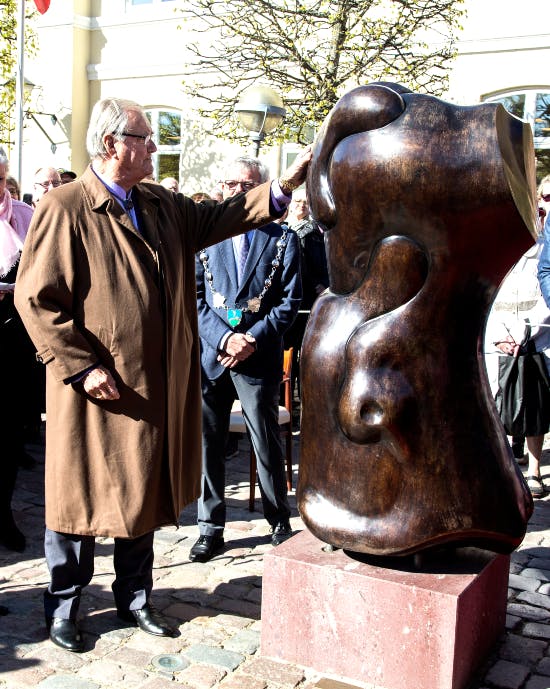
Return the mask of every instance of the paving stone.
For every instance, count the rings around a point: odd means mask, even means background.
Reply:
[[[216,586],[215,592],[225,597],[234,598],[240,600],[245,599],[247,595],[251,589],[251,585],[239,585],[231,583],[222,583]]]
[[[498,654],[501,659],[528,665],[534,665],[543,657],[548,644],[544,641],[526,638],[516,634],[509,634],[499,649]]]
[[[156,647],[152,647],[151,652],[142,651],[125,645],[117,649],[107,656],[107,659],[113,662],[143,668],[149,665],[150,660],[152,656],[157,654],[157,650]]]
[[[516,596],[516,601],[521,602],[527,603],[527,604],[548,609],[550,609],[550,596],[540,593],[536,593],[528,591],[523,591]]]
[[[267,681],[266,680],[245,674],[235,674],[235,673],[228,676],[220,685],[220,689],[266,689],[267,685]]]
[[[232,615],[218,612],[212,620],[212,624],[218,625],[228,630],[238,630],[251,627],[251,625],[256,624],[258,621],[238,615]]]
[[[237,600],[226,598],[222,598],[217,605],[220,609],[231,612],[241,613],[243,616],[254,619],[260,619],[261,607],[260,605],[247,601]]]
[[[550,685],[548,677],[539,676],[537,675],[532,675],[529,679],[525,685],[525,689],[549,689]]]
[[[17,662],[17,667],[13,669],[9,669],[3,661],[1,667],[0,682],[13,683],[19,689],[30,687],[36,687],[43,680],[51,675],[53,670],[44,663],[27,667],[21,667]]]
[[[295,666],[279,662],[265,658],[258,658],[253,660],[242,668],[243,673],[250,674],[256,677],[264,678],[270,683],[288,685],[293,688],[300,683],[304,678],[304,674],[303,670]]]
[[[540,623],[536,623],[530,622],[531,623],[526,623],[523,629],[523,633],[525,636],[537,638],[542,639],[550,639],[550,625]]]
[[[542,675],[550,675],[550,657],[545,657],[537,664],[536,669],[537,674]]]
[[[530,620],[537,621],[544,621],[550,618],[550,612],[541,608],[519,603],[509,603],[507,607],[508,613]]]
[[[219,683],[226,675],[227,671],[218,667],[212,667],[205,665],[192,665],[178,674],[177,681],[195,689],[209,689]]]
[[[198,617],[212,617],[218,614],[217,610],[201,608],[198,610],[196,605],[190,605],[189,603],[177,602],[167,607],[165,610],[166,615],[178,620],[180,624],[183,622],[187,622],[195,619]]]
[[[47,678],[38,684],[38,689],[101,689],[101,684],[91,681],[74,677],[74,675],[55,675]]]
[[[189,648],[185,651],[185,655],[189,660],[210,665],[220,666],[228,670],[234,670],[244,661],[244,655],[218,647],[214,647],[203,644],[198,644]]]
[[[529,668],[522,665],[504,660],[500,660],[492,667],[485,678],[486,682],[501,689],[519,689],[530,673]]]
[[[163,546],[169,545],[173,546],[185,540],[187,536],[179,530],[167,528],[158,530],[155,533],[154,542],[155,552],[158,545]]]
[[[514,630],[522,621],[521,618],[516,616],[507,614],[506,617],[505,625],[507,630],[510,631]]]
[[[88,662],[86,659],[86,654],[76,654],[62,649],[55,646],[48,640],[44,645],[35,652],[33,656],[33,660],[44,661],[52,670],[59,671],[62,675],[68,672],[76,673],[80,667]]]
[[[78,671],[78,676],[87,679],[98,682],[102,685],[107,679],[110,687],[126,686],[130,687],[137,686],[147,679],[148,675],[144,666],[136,666],[124,663],[119,663],[111,659],[102,658],[95,662],[84,666]]]
[[[256,653],[260,645],[260,636],[259,632],[246,629],[238,632],[227,640],[223,645],[225,649],[244,654],[249,655]]]
[[[134,689],[177,689],[174,685],[174,681],[171,679],[160,677],[154,677],[148,679],[137,687]],[[130,689],[129,687],[126,689]]]
[[[536,592],[541,584],[541,580],[526,577],[516,574],[509,574],[509,587],[516,589]]]
[[[550,581],[550,570],[546,569],[540,569],[536,568],[526,567],[522,572],[521,576],[528,578],[537,579],[541,581],[548,582]]]
[[[262,589],[254,587],[249,591],[245,597],[246,600],[261,605]]]

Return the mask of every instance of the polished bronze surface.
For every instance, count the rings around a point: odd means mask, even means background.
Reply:
[[[302,347],[302,415],[298,505],[307,527],[322,541],[354,551],[382,555],[404,555],[442,544],[468,544],[508,553],[522,541],[534,504],[515,462],[491,397],[483,362],[482,337],[487,314],[502,278],[533,241],[536,231],[534,156],[530,128],[495,104],[461,107],[390,84],[373,84],[352,90],[338,102],[324,124],[316,143],[307,183],[312,214],[325,230],[331,289],[314,304]]]

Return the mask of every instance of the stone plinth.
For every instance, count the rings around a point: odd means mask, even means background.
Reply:
[[[391,566],[380,566],[382,559],[354,556],[341,550],[324,552],[325,545],[308,531],[302,531],[264,557],[261,648],[262,655],[312,668],[316,671],[390,689],[464,689],[504,629],[506,609],[509,557],[475,549],[465,549],[423,557],[416,571],[411,558],[391,560]]]

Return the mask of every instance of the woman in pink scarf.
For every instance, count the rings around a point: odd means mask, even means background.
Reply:
[[[28,415],[29,400],[33,397],[28,385],[32,373],[34,350],[14,306],[13,293],[19,259],[33,210],[26,204],[12,199],[6,186],[8,160],[4,151],[0,146],[0,376],[3,388],[7,393],[2,400],[2,413],[0,417],[0,431],[2,454],[0,461],[0,544],[9,549],[20,552],[25,548],[25,537],[15,524],[11,507],[11,501],[17,474],[18,464],[24,452],[23,433],[25,420]]]

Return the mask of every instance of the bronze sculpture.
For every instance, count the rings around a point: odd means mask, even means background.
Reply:
[[[534,157],[530,128],[497,104],[461,107],[387,83],[376,83],[350,90],[332,109],[316,141],[307,184],[312,214],[325,230],[331,289],[318,299],[311,313],[302,348],[302,444],[297,498],[302,519],[315,536],[326,542],[352,551],[381,555],[403,555],[444,544],[481,546],[498,552],[510,552],[522,541],[534,504],[514,460],[490,395],[481,348],[485,319],[500,282],[536,236]]]

